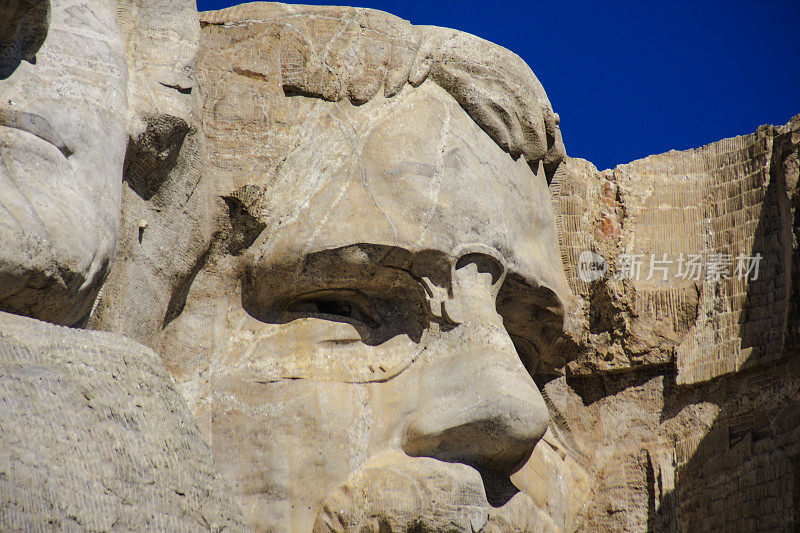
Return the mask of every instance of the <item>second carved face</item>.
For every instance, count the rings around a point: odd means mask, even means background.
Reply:
[[[240,86],[218,94],[207,133],[216,162],[206,170],[231,189],[225,200],[238,223],[228,241],[217,246],[190,289],[183,312],[166,328],[161,351],[212,444],[219,465],[232,483],[251,522],[258,527],[295,530],[348,528],[371,522],[398,530],[479,529],[491,523],[503,530],[524,531],[548,521],[525,494],[515,488],[508,477],[524,463],[548,426],[548,411],[530,375],[542,361],[547,330],[560,328],[564,288],[553,215],[544,177],[502,151],[442,88],[427,82],[391,98],[378,97],[360,106],[301,97],[283,99],[288,125],[245,125],[234,151],[225,135],[214,136],[234,121],[242,127],[241,111],[252,104],[251,94]],[[259,173],[259,153],[290,132],[293,143],[278,170]]]

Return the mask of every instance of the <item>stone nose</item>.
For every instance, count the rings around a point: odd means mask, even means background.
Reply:
[[[413,456],[427,456],[446,461],[466,463],[481,468],[511,474],[527,460],[535,445],[547,429],[549,414],[541,394],[522,364],[495,308],[493,284],[476,268],[468,266],[453,279],[454,314],[461,318],[459,325],[441,335],[447,356],[436,359],[425,368],[419,406],[408,418],[402,440],[403,451]]]

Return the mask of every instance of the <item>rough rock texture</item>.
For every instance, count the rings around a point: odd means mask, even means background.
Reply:
[[[800,371],[797,341],[798,217],[798,147],[800,143],[800,115],[783,127],[763,126],[754,134],[728,139],[694,150],[665,153],[599,173],[586,161],[569,159],[552,183],[565,265],[571,286],[580,299],[577,316],[583,323],[585,356],[571,365],[566,376],[551,380],[542,387],[586,461],[594,496],[582,526],[584,530],[671,531],[693,530],[794,531],[800,523],[799,403]],[[763,254],[759,279],[743,284],[737,279],[691,282],[618,281],[611,275],[621,253],[714,253]],[[579,254],[592,249],[611,264],[608,275],[586,284],[579,276]]]
[[[183,399],[175,389],[158,356],[148,348],[115,334],[75,330],[0,312],[0,472],[0,529],[7,531],[59,530],[244,530],[241,514],[225,482],[218,475],[209,449]]]
[[[149,349],[120,335],[67,329],[37,319],[69,325],[83,322],[110,267],[120,216],[120,188],[126,144],[126,111],[144,109],[142,77],[132,77],[130,109],[126,100],[126,62],[117,14],[130,15],[123,2],[119,14],[113,2],[25,1],[0,3],[0,278],[0,308],[25,316],[0,313],[0,529],[7,531],[56,530],[244,530],[241,512],[216,468],[210,450],[159,357]],[[199,31],[193,4],[184,5],[185,27]],[[143,158],[130,142],[126,163]],[[139,42],[140,34],[127,31],[124,38],[130,43]],[[172,110],[163,99],[152,106]],[[139,57],[129,49],[129,62]],[[160,12],[173,14],[168,4]]]
[[[0,310],[0,345],[0,529],[189,530],[350,531],[796,531],[800,524],[800,193],[800,118],[700,148],[658,155],[600,172],[589,162],[566,157],[556,115],[537,79],[519,56],[461,31],[412,24],[385,13],[364,9],[254,3],[198,16],[192,0],[79,1],[19,0],[0,6]],[[736,259],[761,256],[758,278],[736,277]],[[693,255],[706,267],[695,280],[678,275]],[[726,276],[707,275],[711,257],[730,257]],[[632,256],[641,260],[639,277],[618,276]],[[115,332],[92,332],[59,327],[36,319]],[[670,262],[651,276],[650,256]]]
[[[553,110],[543,88],[529,67],[516,55],[503,48],[464,32],[432,26],[415,26],[390,14],[369,9],[291,5],[276,3],[254,2],[202,15],[202,25],[224,25],[231,40],[251,49],[236,53],[238,74],[258,78],[280,77],[280,84],[286,90],[333,101],[347,99],[356,104],[364,103],[380,92],[389,99],[409,83],[415,87],[428,78],[444,88],[497,143],[515,159],[521,155],[532,164],[541,162],[552,171],[564,157],[564,147],[558,127],[559,119]]]
[[[196,59],[200,29],[194,0],[141,0],[120,3],[119,20],[125,37],[130,81],[128,127],[129,139],[125,161],[119,243],[117,247],[114,268],[88,321],[88,327],[117,332],[153,347],[157,346],[160,331],[179,306],[186,288],[210,242],[213,229],[213,195],[206,192],[209,185],[200,173],[203,163],[203,136],[199,127],[200,103],[196,77]]]
[[[437,528],[434,516],[410,503],[402,489],[379,506],[374,500],[400,472],[412,472],[424,487],[436,486],[437,473],[383,453],[387,444],[420,455],[390,428],[406,427],[395,414],[411,389],[418,398],[447,396],[444,378],[434,377],[435,393],[418,389],[428,376],[411,372],[397,337],[386,340],[359,322],[379,322],[385,310],[373,300],[386,286],[412,300],[395,278],[376,278],[360,288],[368,303],[340,293],[376,256],[408,271],[427,262],[404,259],[425,250],[453,249],[463,228],[473,228],[472,242],[512,235],[514,225],[492,217],[520,210],[508,204],[469,223],[452,216],[428,218],[426,180],[440,168],[435,158],[425,170],[426,145],[454,154],[437,131],[454,132],[483,161],[504,161],[478,136],[475,124],[511,157],[522,153],[535,174],[540,161],[551,189],[566,277],[577,301],[564,324],[582,355],[564,368],[577,351],[562,339],[553,350],[520,334],[537,319],[518,305],[526,292],[509,276],[496,304],[519,354],[535,378],[551,416],[550,429],[512,480],[547,517],[538,521],[566,530],[667,530],[699,524],[747,530],[755,516],[764,530],[791,526],[792,517],[776,509],[795,506],[795,440],[794,410],[796,333],[796,275],[788,275],[796,247],[797,122],[693,150],[655,156],[600,173],[587,161],[547,157],[561,145],[557,133],[542,147],[528,104],[545,102],[535,81],[503,84],[503,80],[534,80],[510,55],[498,69],[489,44],[449,30],[412,26],[386,14],[359,9],[250,4],[204,15],[199,87],[204,103],[203,129],[209,155],[202,174],[214,203],[213,236],[190,277],[170,280],[170,311],[154,306],[165,331],[148,332],[188,399],[251,523],[258,528],[321,528],[335,516],[350,527],[370,523],[404,529],[404,517],[420,515],[419,527]],[[581,281],[578,258],[585,249],[597,252],[615,272],[620,254],[763,254],[759,280],[676,280],[673,266],[666,284],[657,279]],[[499,194],[489,183],[472,185],[463,165],[459,192],[434,187],[441,206]],[[378,178],[394,161],[370,146],[372,135],[400,161],[406,157],[421,165],[415,182],[396,170],[387,174],[401,185],[384,191]],[[500,257],[517,273],[523,264],[514,246],[500,247]],[[483,479],[488,498],[504,493],[489,476]],[[470,344],[468,335],[441,344],[449,350]],[[391,255],[363,243],[403,245]],[[557,125],[557,116],[544,104],[543,123]],[[334,188],[356,173],[363,185]],[[324,290],[321,294],[296,301],[294,294]],[[402,393],[390,392],[393,380],[403,383]],[[387,217],[394,226],[387,234],[380,226]],[[436,109],[448,109],[443,126]],[[386,203],[395,189],[402,199]],[[154,231],[154,242],[171,242]]]
[[[800,115],[783,127],[763,126],[753,134],[727,139],[693,150],[655,155],[601,173],[586,161],[569,159],[559,170],[551,187],[556,205],[564,261],[572,289],[580,298],[578,314],[583,323],[582,342],[591,347],[593,354],[572,367],[575,372],[610,371],[645,365],[672,363],[676,364],[678,385],[696,383],[796,353],[798,346],[797,310],[797,298],[792,299],[792,269],[797,269],[799,223],[796,219]],[[579,275],[579,254],[590,249],[604,258],[610,270],[603,278],[586,283]],[[705,267],[697,280],[679,278],[677,257],[701,256]],[[641,275],[634,279],[615,279],[614,274],[624,268],[619,262],[625,255],[642,257]],[[758,275],[744,279],[735,273],[738,257],[760,257]],[[727,276],[708,275],[716,253],[728,256]],[[661,259],[673,259],[666,272],[657,269],[650,277],[650,258]]]

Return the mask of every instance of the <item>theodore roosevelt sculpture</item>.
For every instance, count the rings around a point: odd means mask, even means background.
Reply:
[[[260,3],[204,14],[200,74],[208,157],[203,174],[214,182],[229,216],[160,339],[159,351],[213,448],[217,464],[232,485],[250,523],[259,530],[481,531],[529,531],[554,527],[552,520],[508,480],[527,460],[548,426],[548,410],[529,372],[561,363],[559,346],[569,292],[562,268],[547,181],[564,156],[557,119],[538,80],[520,58],[500,47],[458,31],[415,26],[385,13],[351,8],[321,8]]]
[[[800,360],[797,355],[800,119],[692,150],[661,154],[599,172],[587,161],[565,157],[556,117],[531,70],[507,50],[459,32],[418,26],[373,10],[253,4],[198,16],[193,0],[9,0],[0,9],[0,529],[169,530],[458,530],[465,531],[745,529],[792,530],[798,522]],[[611,274],[632,253],[763,255],[758,280],[710,279],[688,283],[606,277],[587,282],[579,277],[579,255],[588,250],[603,258]]]

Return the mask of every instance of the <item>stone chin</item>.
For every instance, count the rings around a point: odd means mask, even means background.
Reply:
[[[412,458],[400,452],[388,451],[373,457],[323,500],[313,528],[314,533],[333,532],[366,531],[385,533],[392,532],[500,532],[559,531],[549,516],[536,506],[529,496],[517,490],[506,477],[480,473],[470,466],[459,463],[448,463],[426,457]]]

